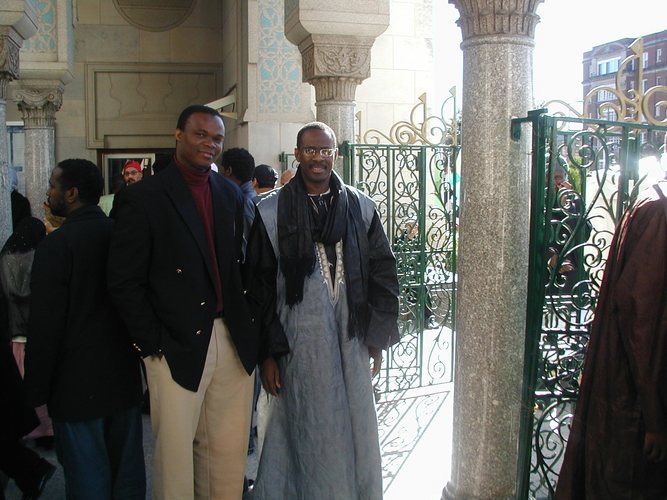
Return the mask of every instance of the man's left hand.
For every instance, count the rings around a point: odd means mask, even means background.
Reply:
[[[380,348],[369,346],[368,349],[369,353],[369,357],[373,360],[373,365],[371,369],[371,374],[372,378],[379,374],[381,368],[382,362],[382,351]]]
[[[667,432],[646,432],[644,440],[644,453],[648,461],[656,463],[659,462],[664,462],[667,458]]]

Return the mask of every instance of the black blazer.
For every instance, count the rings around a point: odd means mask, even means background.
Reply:
[[[32,268],[30,312],[28,324],[29,340],[26,346],[25,371],[25,384],[30,403],[35,406],[47,403],[50,416],[56,420],[74,421],[105,417],[141,403],[141,387],[139,358],[133,348],[126,329],[109,296],[107,285],[107,258],[113,222],[95,205],[81,208],[71,213],[61,227],[46,237],[37,247]]]
[[[173,160],[165,170],[119,192],[116,196],[116,221],[109,257],[109,287],[115,302],[128,326],[136,348],[143,357],[162,351],[167,360],[174,380],[186,389],[197,391],[201,379],[213,322],[216,316],[216,298],[210,254],[203,223],[190,190]],[[242,363],[249,374],[254,370],[258,356],[259,336],[245,299],[240,267],[243,236],[243,198],[238,186],[212,171],[209,178],[214,214],[216,254],[223,296],[224,318]]]

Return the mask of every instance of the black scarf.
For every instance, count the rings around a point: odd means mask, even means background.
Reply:
[[[307,192],[299,169],[291,182],[281,189],[278,204],[278,242],[280,257],[280,268],[285,277],[286,299],[288,306],[292,307],[303,300],[303,290],[305,278],[313,273],[317,261],[314,242],[320,242],[326,245],[334,245],[343,239],[345,277],[350,317],[350,336],[356,336],[365,334],[367,323],[367,304],[368,240],[358,198],[353,192],[347,190],[339,176],[333,171],[330,180],[331,201],[321,231],[315,231]]]

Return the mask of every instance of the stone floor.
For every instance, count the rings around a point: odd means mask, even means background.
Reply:
[[[450,474],[453,384],[444,384],[431,389],[387,397],[378,404],[378,418],[383,460],[384,500],[438,500]],[[48,500],[64,500],[64,481],[62,469],[58,466],[57,472],[48,483],[41,498]],[[153,446],[148,417],[144,417],[144,446],[147,465],[151,461]],[[21,495],[11,480],[5,492],[6,500],[19,500]],[[248,457],[248,477],[254,478],[257,468],[258,457],[253,454]],[[40,452],[53,463],[58,464],[54,451]],[[246,495],[243,500],[251,500],[251,495]],[[150,492],[150,472],[147,483]]]

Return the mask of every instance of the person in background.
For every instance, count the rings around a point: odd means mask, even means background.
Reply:
[[[10,197],[12,216],[12,228],[16,229],[21,221],[25,218],[32,216],[30,201],[18,191],[18,177],[16,172],[13,168],[9,168],[10,184]]]
[[[222,149],[225,131],[222,118],[216,110],[202,105],[185,107],[178,118],[175,131],[176,151],[172,162],[160,173],[119,192],[117,196],[117,212],[108,265],[109,290],[128,327],[137,352],[144,358],[151,401],[151,419],[155,443],[152,481],[154,498],[185,500],[199,498],[238,500],[242,493],[250,424],[253,377],[259,345],[258,334],[246,303],[240,268],[242,257],[244,199],[238,185],[211,170],[211,164]]]
[[[284,171],[283,171],[280,177],[280,182],[281,186],[284,186],[288,184],[294,176],[297,170],[292,168],[288,168]]]
[[[247,274],[247,298],[261,327],[263,359],[261,373],[264,390],[273,397],[253,496],[255,500],[304,498],[313,499],[382,499],[381,462],[372,378],[381,368],[382,350],[399,341],[397,321],[399,291],[395,259],[374,204],[366,195],[344,184],[333,170],[337,149],[334,131],[324,123],[314,122],[304,126],[297,135],[295,155],[300,164],[295,177],[288,185],[263,197],[257,205],[257,214],[248,247]]]
[[[25,363],[25,384],[28,400],[34,407],[46,403],[53,422],[57,456],[63,466],[67,498],[121,498],[143,500],[145,496],[145,480],[141,412],[141,387],[139,359],[109,294],[107,284],[107,263],[113,220],[108,218],[97,204],[103,188],[103,180],[97,166],[85,159],[69,159],[58,163],[51,173],[47,195],[52,214],[66,218],[61,227],[46,237],[38,246],[34,257],[31,282],[31,300]]]
[[[31,217],[24,218],[7,241],[0,253],[0,289],[8,305],[9,332],[13,346],[13,351],[21,376],[24,372],[24,349],[27,336],[27,330],[30,295],[30,286],[31,272],[35,249],[39,243],[46,235],[46,228],[40,220]]]
[[[24,369],[25,347],[28,336],[28,323],[30,299],[30,284],[32,265],[36,247],[46,235],[46,229],[44,223],[33,217],[26,217],[20,223],[8,240],[0,253],[0,295],[4,296],[8,312],[8,325],[12,350],[20,375],[24,377]],[[51,449],[53,445],[53,430],[51,420],[48,415],[47,408],[43,405],[36,409],[40,424],[34,428],[27,437],[35,440],[36,445],[44,449]]]
[[[278,174],[275,169],[265,164],[261,164],[256,166],[252,182],[253,188],[258,196],[275,189],[278,178]]]
[[[127,160],[123,166],[121,171],[125,185],[126,186],[133,184],[142,180],[143,178],[143,169],[141,163],[135,160]]]
[[[244,233],[246,242],[255,216],[255,206],[254,201],[256,194],[252,182],[255,169],[255,162],[253,156],[246,150],[242,148],[232,148],[223,152],[220,162],[221,164],[221,174],[226,177],[239,186],[245,199],[244,220]]]
[[[110,194],[101,196],[98,204],[101,207],[105,214],[114,219],[115,209],[115,194],[122,189],[141,181],[143,178],[143,169],[141,163],[135,160],[127,160],[124,164],[121,170],[120,183],[119,187],[114,184],[114,192]]]

